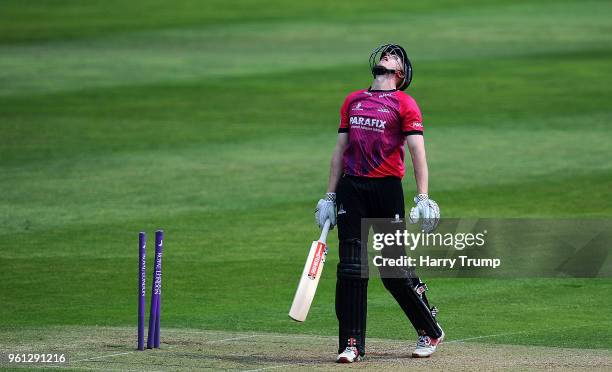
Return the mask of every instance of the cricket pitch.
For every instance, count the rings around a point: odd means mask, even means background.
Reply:
[[[181,329],[162,329],[162,341],[160,349],[136,351],[135,329],[114,327],[58,327],[39,329],[35,328],[7,330],[0,330],[0,353],[2,357],[0,367],[11,367],[48,368],[87,371],[126,371],[237,370],[243,371],[326,370],[353,368],[366,370],[399,369],[411,368],[433,370],[612,370],[612,351],[597,349],[593,350],[527,346],[485,344],[450,340],[442,344],[439,351],[428,359],[414,359],[410,357],[413,342],[384,339],[368,339],[368,353],[363,361],[349,366],[334,364],[336,344],[335,337],[270,333],[231,332]],[[7,353],[37,353],[62,352],[68,356],[68,363],[55,365],[8,364]]]

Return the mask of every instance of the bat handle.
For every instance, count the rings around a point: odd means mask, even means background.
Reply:
[[[326,239],[330,229],[331,221],[328,219],[327,219],[322,229],[321,234],[319,240],[320,241],[324,243],[326,243]]]

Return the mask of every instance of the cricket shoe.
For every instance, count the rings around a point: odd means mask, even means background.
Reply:
[[[339,363],[351,363],[356,362],[361,360],[358,350],[356,346],[356,342],[354,338],[350,338],[348,341],[348,345],[343,352],[338,355],[336,362]]]
[[[435,352],[437,347],[443,340],[445,336],[444,331],[440,328],[443,332],[439,338],[433,338],[427,335],[419,336],[418,342],[416,347],[412,353],[412,358],[424,358],[429,357]]]

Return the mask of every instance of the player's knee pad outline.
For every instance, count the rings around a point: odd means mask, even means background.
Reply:
[[[367,254],[366,250],[362,250],[362,244],[360,239],[345,239],[340,241],[339,248],[340,261],[337,267],[337,277],[340,279],[363,279],[368,280],[369,269],[367,263],[367,256],[364,260],[362,256],[364,252]]]

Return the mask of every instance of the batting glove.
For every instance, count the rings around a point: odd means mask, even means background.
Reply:
[[[324,225],[326,220],[329,219],[331,223],[330,226],[330,231],[336,224],[336,194],[332,192],[327,192],[324,199],[320,199],[315,210],[315,220],[321,230]]]
[[[440,216],[440,211],[436,202],[430,199],[427,194],[419,194],[413,198],[416,206],[411,209],[409,217],[409,221],[411,224],[415,224],[422,220],[421,229],[426,233],[432,232],[439,224]]]

